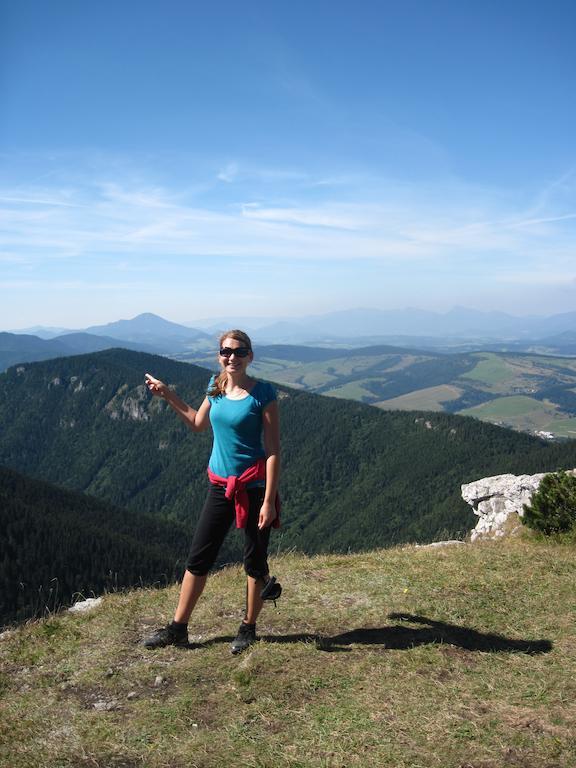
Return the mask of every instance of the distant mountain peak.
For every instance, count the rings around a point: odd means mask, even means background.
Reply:
[[[146,312],[129,319],[124,319],[99,326],[92,326],[86,329],[87,334],[104,335],[122,340],[142,342],[158,346],[169,340],[182,340],[191,341],[210,337],[202,331],[167,320],[153,313]]]
[[[139,314],[126,322],[131,322],[141,320],[153,320],[160,321],[164,323],[167,322],[171,322],[154,313],[149,312],[145,312]]]

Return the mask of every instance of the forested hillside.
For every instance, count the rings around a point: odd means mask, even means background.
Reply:
[[[283,526],[272,538],[272,548],[296,547],[306,552],[371,548],[406,541],[420,541],[466,533],[476,520],[460,496],[460,485],[483,476],[505,472],[531,472],[576,466],[576,442],[550,445],[536,439],[474,420],[442,413],[383,412],[360,403],[335,399],[279,387],[283,442]],[[152,399],[142,383],[147,370],[173,385],[183,398],[198,405],[204,394],[208,376],[204,369],[155,356],[121,350],[110,351],[19,366],[0,376],[1,464],[140,513],[193,524],[199,512],[206,489],[205,469],[209,453],[210,434],[192,435],[162,401]],[[230,552],[239,555],[239,538],[232,538]]]
[[[81,494],[65,490],[0,467],[0,621],[0,625],[38,615],[72,601],[74,595],[79,593],[87,597],[94,593],[131,586],[170,583],[180,576],[187,549],[188,532],[182,524],[164,520],[132,510],[124,510]]]

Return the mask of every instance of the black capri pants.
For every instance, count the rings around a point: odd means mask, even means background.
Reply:
[[[225,497],[225,486],[211,485],[194,534],[186,567],[192,574],[201,576],[207,574],[213,565],[223,542],[236,516],[234,500],[230,500]],[[247,488],[249,500],[249,511],[247,524],[244,530],[245,539],[244,546],[244,568],[247,575],[259,579],[266,579],[269,573],[267,555],[271,526],[258,530],[259,513],[264,499],[265,491],[263,487]]]

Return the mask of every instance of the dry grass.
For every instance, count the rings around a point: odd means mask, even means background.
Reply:
[[[243,576],[235,566],[213,576],[191,626],[192,648],[149,652],[136,643],[153,627],[170,620],[178,588],[107,595],[101,608],[88,615],[63,614],[26,625],[0,641],[0,685],[1,705],[0,765],[21,768],[48,766],[78,768],[220,768],[231,764],[257,768],[351,768],[355,766],[388,766],[395,768],[572,768],[576,763],[576,726],[575,547],[522,539],[444,549],[400,549],[345,556],[286,556],[275,560],[273,570],[286,588],[278,611],[268,608],[259,625],[260,642],[242,656],[232,657],[227,646],[242,615]]]

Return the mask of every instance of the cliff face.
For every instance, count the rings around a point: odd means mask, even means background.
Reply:
[[[546,473],[539,473],[532,475],[521,475],[505,474],[489,477],[461,486],[463,499],[472,506],[474,513],[479,516],[479,521],[471,533],[471,542],[481,538],[491,538],[503,536],[508,531],[513,531],[520,522],[519,518],[523,516],[523,505],[528,504]],[[576,474],[576,469],[568,471],[571,474]]]

